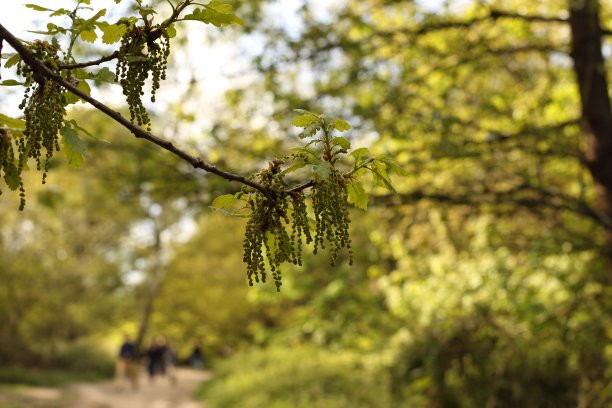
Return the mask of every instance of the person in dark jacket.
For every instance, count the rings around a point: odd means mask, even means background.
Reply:
[[[165,338],[162,336],[157,336],[151,343],[151,344],[147,351],[148,363],[147,367],[150,380],[152,381],[156,375],[164,375],[166,370],[165,362],[165,358],[167,351],[167,346]]]
[[[131,341],[130,335],[125,334],[124,341],[121,346],[119,352],[117,364],[117,378],[120,382],[123,378],[127,378],[134,389],[138,388],[137,377],[137,359],[138,355],[135,343]]]

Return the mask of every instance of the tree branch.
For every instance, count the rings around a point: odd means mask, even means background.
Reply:
[[[0,40],[6,40],[19,54],[24,62],[33,70],[39,74],[51,80],[90,104],[130,131],[135,137],[144,139],[170,152],[195,167],[219,176],[229,181],[236,181],[249,186],[259,191],[269,198],[274,200],[274,194],[263,186],[243,176],[224,171],[206,162],[200,158],[189,155],[188,153],[174,146],[172,142],[165,140],[145,131],[125,118],[119,113],[113,110],[92,97],[86,94],[76,87],[68,82],[62,77],[48,68],[33,55],[24,44],[11,33],[6,28],[0,24]]]
[[[534,211],[541,208],[547,208],[558,211],[564,210],[591,219],[608,230],[612,230],[612,220],[604,214],[594,209],[585,203],[572,197],[540,189],[527,185],[521,185],[510,190],[504,191],[487,191],[483,193],[468,192],[454,195],[452,194],[420,190],[404,193],[372,196],[372,203],[392,205],[402,205],[414,203],[423,200],[428,200],[446,204],[475,206],[512,204]]]
[[[82,68],[90,66],[98,65],[105,62],[110,61],[118,57],[119,53],[120,52],[116,51],[109,55],[99,58],[99,59],[86,62],[71,64],[65,64],[59,65],[59,69],[64,70],[69,70],[78,68]]]
[[[316,180],[312,179],[307,182],[287,190],[284,192],[287,194],[295,193],[306,189],[315,185],[315,181]]]
[[[490,12],[490,17],[495,20],[499,18],[506,18],[519,19],[524,21],[533,22],[558,23],[566,23],[570,21],[565,18],[549,16],[533,15],[527,15],[518,13],[514,13],[496,9],[492,9]]]

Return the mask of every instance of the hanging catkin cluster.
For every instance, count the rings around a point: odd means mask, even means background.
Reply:
[[[249,285],[260,281],[265,282],[267,278],[265,260],[267,259],[277,290],[282,286],[280,266],[283,262],[289,262],[301,265],[302,259],[302,235],[306,236],[307,243],[311,240],[303,195],[299,193],[293,194],[289,200],[284,191],[287,186],[280,171],[281,161],[275,160],[265,169],[258,173],[257,177],[262,185],[274,192],[275,197],[271,198],[257,192],[250,201],[252,213],[246,227],[245,238],[243,244],[244,255],[243,260],[247,265],[247,276]],[[293,209],[291,220],[288,214],[290,201]],[[285,225],[291,224],[291,236],[287,231]]]
[[[159,38],[159,44],[149,39],[149,32],[142,27],[135,26],[122,37],[116,72],[116,77],[122,88],[129,107],[131,120],[140,125],[147,125],[147,130],[150,131],[150,119],[141,99],[144,94],[144,85],[151,71],[152,79],[151,101],[155,102],[155,95],[160,85],[160,81],[165,79],[168,57],[170,53],[169,37],[164,30]]]
[[[316,232],[314,240],[314,253],[316,254],[319,248],[324,249],[327,241],[330,246],[330,265],[334,265],[339,250],[345,246],[349,252],[349,264],[352,264],[353,260],[349,230],[350,220],[348,206],[348,197],[346,181],[342,175],[334,168],[329,177],[316,183],[313,189],[312,202],[316,225]]]
[[[12,184],[10,180],[12,176],[18,175],[18,168],[13,146],[9,133],[5,130],[0,129],[0,176],[3,176],[8,185]],[[21,177],[18,176],[20,184],[22,188]],[[0,194],[2,194],[1,189]]]
[[[42,182],[45,183],[49,160],[51,159],[55,150],[59,150],[59,140],[58,133],[62,126],[66,111],[63,102],[62,87],[32,71],[28,65],[23,63],[18,66],[17,74],[24,75],[26,88],[22,102],[18,107],[24,111],[26,126],[23,132],[24,137],[17,139],[17,143],[19,154],[18,166],[17,170],[20,175],[29,157],[36,160],[38,170],[43,172]],[[46,66],[53,70],[57,70],[60,63],[58,54],[59,48],[55,45],[41,41],[36,41],[32,43],[31,49],[37,59],[44,62]],[[25,206],[25,192],[20,178],[21,201],[20,210]],[[43,155],[43,147],[45,151],[44,159],[40,159]]]

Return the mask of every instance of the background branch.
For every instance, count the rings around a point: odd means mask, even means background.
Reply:
[[[224,171],[206,162],[200,158],[192,156],[186,152],[174,146],[172,142],[162,139],[150,133],[145,131],[128,120],[120,114],[92,97],[86,94],[76,87],[68,82],[62,77],[48,68],[33,55],[24,44],[11,33],[0,23],[0,40],[6,40],[19,54],[24,62],[35,72],[51,80],[76,95],[90,104],[133,133],[135,137],[144,139],[172,153],[195,167],[219,176],[229,181],[235,181],[249,186],[259,191],[269,198],[274,199],[273,194],[263,186],[240,175]]]

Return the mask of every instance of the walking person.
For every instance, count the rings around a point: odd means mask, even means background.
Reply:
[[[151,344],[147,351],[148,362],[147,367],[148,372],[151,383],[157,375],[165,375],[165,356],[167,348],[165,338],[162,336],[158,336],[153,340],[152,340]]]
[[[203,366],[202,349],[201,345],[201,341],[198,339],[193,342],[195,343],[194,344],[190,360],[192,368],[197,369],[201,369]]]
[[[131,340],[130,336],[126,334],[123,342],[120,348],[118,358],[116,369],[116,377],[118,381],[128,380],[131,385],[132,389],[138,388],[137,375],[137,359],[138,355],[135,343]]]

